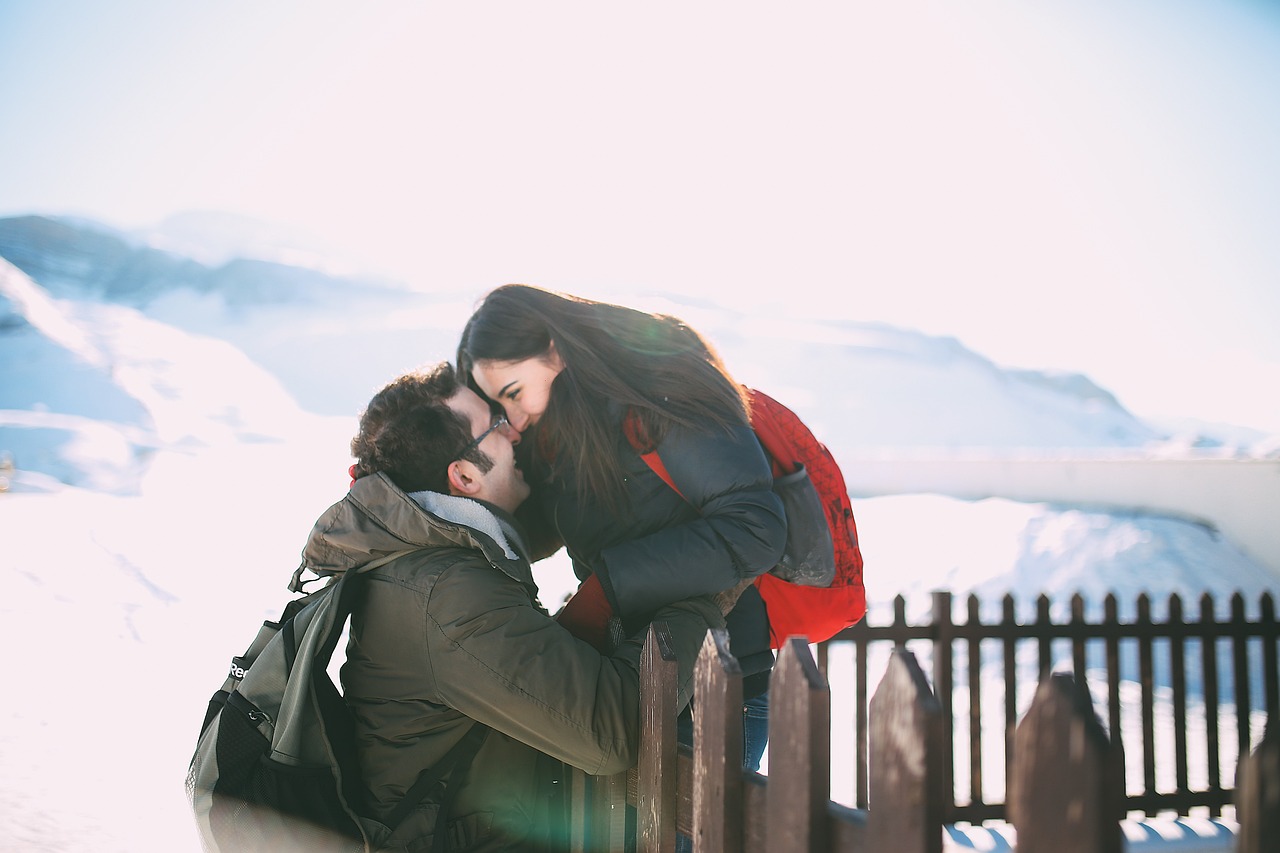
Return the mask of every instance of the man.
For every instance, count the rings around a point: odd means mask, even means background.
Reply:
[[[411,551],[368,573],[365,600],[353,615],[346,662],[341,672],[346,699],[355,716],[358,755],[373,817],[389,823],[404,794],[424,770],[438,765],[477,723],[489,729],[467,771],[454,770],[443,795],[437,789],[409,813],[386,841],[387,849],[429,850],[447,825],[447,842],[453,850],[564,850],[555,830],[558,761],[594,774],[615,774],[633,765],[637,757],[640,637],[629,640],[608,657],[570,634],[540,607],[522,535],[512,515],[529,491],[513,455],[520,436],[475,393],[459,383],[450,365],[442,364],[427,372],[404,375],[378,393],[368,405],[352,445],[354,482],[348,495],[319,518],[303,554],[304,566],[320,574],[342,573],[392,553]],[[710,598],[696,598],[663,609],[656,617],[670,627],[680,665],[683,702],[687,700],[694,661],[708,627],[723,627],[721,611]],[[436,824],[444,800],[446,820]]]

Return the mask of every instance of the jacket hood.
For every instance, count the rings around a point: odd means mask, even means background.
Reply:
[[[487,506],[471,499],[430,492],[404,493],[381,473],[357,479],[346,496],[326,510],[315,523],[303,552],[299,572],[309,570],[319,575],[331,575],[360,567],[398,552],[444,547],[458,547],[479,550],[492,565],[537,592],[522,542],[514,529]]]

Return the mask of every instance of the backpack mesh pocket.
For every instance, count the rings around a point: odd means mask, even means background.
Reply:
[[[785,581],[806,586],[829,587],[837,574],[832,537],[820,496],[805,467],[801,464],[794,472],[775,478],[772,491],[782,500],[788,524],[788,531],[784,552],[778,564],[769,572]]]
[[[258,720],[230,703],[221,714],[217,753],[219,777],[214,789],[209,821],[220,846],[229,850],[364,850],[359,832],[338,798],[331,767],[300,767],[282,764],[271,759],[269,740],[258,730]]]

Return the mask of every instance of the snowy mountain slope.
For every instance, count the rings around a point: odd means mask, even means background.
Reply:
[[[1005,370],[963,346],[959,341],[881,325],[761,318],[727,310],[677,314],[710,336],[739,378],[765,390],[797,410],[838,456],[853,449],[918,447],[945,448],[972,447],[1137,447],[1162,438],[1161,434],[1131,414],[1110,394],[1083,377]]]
[[[0,311],[6,319],[0,329],[0,450],[8,453],[22,469],[43,472],[63,482],[111,491],[134,489],[148,449],[155,444],[154,423],[145,405],[114,380],[107,358],[85,330],[69,318],[55,301],[9,264],[0,259]]]
[[[384,291],[354,293],[326,301],[313,301],[303,308],[294,303],[263,305],[248,311],[230,311],[219,296],[179,290],[161,296],[146,308],[148,316],[187,331],[227,341],[277,378],[304,409],[323,415],[354,416],[381,385],[400,373],[425,363],[453,358],[457,335],[470,311],[472,302],[455,297],[445,300],[430,295]]]
[[[1115,593],[1122,619],[1131,619],[1138,594],[1151,595],[1153,617],[1164,618],[1170,593],[1181,596],[1189,619],[1202,593],[1212,591],[1219,616],[1228,614],[1230,594],[1240,591],[1253,613],[1261,593],[1280,590],[1280,577],[1244,554],[1236,545],[1203,525],[1176,518],[1132,512],[1100,512],[1077,507],[1011,501],[999,497],[969,502],[936,495],[903,495],[854,500],[866,563],[878,567],[868,581],[868,599],[880,622],[892,619],[891,599],[900,594],[909,598],[909,619],[928,619],[930,590],[949,589],[958,597],[974,593],[988,606],[983,618],[999,618],[999,599],[1006,594],[1014,596],[1020,618],[1033,618],[1036,597],[1049,595],[1055,620],[1069,617],[1070,596],[1082,594],[1090,618],[1099,617],[1105,595]],[[957,604],[957,619],[963,619],[961,604]]]
[[[458,331],[470,310],[472,300],[415,293],[377,279],[331,275],[312,268],[265,260],[225,257],[232,248],[252,248],[267,256],[266,247],[248,240],[237,223],[226,224],[210,238],[204,230],[209,216],[183,217],[158,235],[162,246],[179,247],[217,261],[211,265],[142,244],[139,239],[97,224],[60,218],[28,217],[0,219],[0,257],[7,258],[55,297],[133,306],[149,317],[187,331],[228,341],[279,378],[304,408],[321,414],[355,414],[381,382],[420,363],[451,357]]]
[[[710,337],[739,377],[770,392],[799,411],[834,449],[917,446],[945,447],[978,446],[1074,447],[1137,446],[1163,437],[1085,377],[1003,369],[954,340],[871,323],[827,322],[756,314],[667,294],[650,293],[620,300],[682,317]],[[356,413],[376,385],[398,372],[428,361],[451,357],[462,324],[480,293],[429,295],[262,261],[230,260],[213,269],[186,258],[127,243],[123,237],[82,223],[36,217],[0,220],[0,252],[53,292],[128,304],[179,328],[228,340],[281,379],[306,409],[327,414]],[[187,246],[197,247],[198,219],[182,231]]]
[[[83,297],[133,303],[145,302],[157,280],[194,282],[201,266],[188,260],[132,244],[115,231],[77,221],[36,216],[0,219],[0,255],[57,296]]]
[[[182,448],[236,440],[270,440],[289,435],[302,413],[280,384],[226,342],[195,336],[150,319],[133,309],[108,303],[54,299],[14,267],[0,259],[0,309],[5,320],[0,335],[0,449],[11,453],[20,469],[46,473],[64,482],[108,492],[135,492],[152,453],[159,447]]]

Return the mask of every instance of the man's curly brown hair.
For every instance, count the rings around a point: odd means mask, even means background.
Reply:
[[[448,494],[447,468],[452,461],[462,458],[473,463],[484,473],[492,469],[493,461],[476,446],[460,452],[473,438],[469,422],[449,407],[446,402],[462,388],[451,364],[443,361],[433,367],[410,372],[399,377],[376,393],[361,414],[358,433],[351,443],[351,452],[356,461],[353,474],[356,479],[376,473],[385,473],[401,491],[411,492],[427,490]]]

